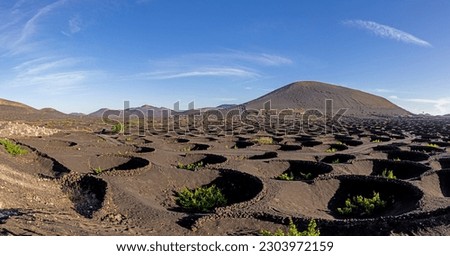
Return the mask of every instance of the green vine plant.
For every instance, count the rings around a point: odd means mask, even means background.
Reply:
[[[299,173],[302,178],[302,179],[309,180],[312,178],[313,174],[309,172],[301,172]]]
[[[330,148],[325,151],[327,153],[334,153],[338,151],[336,148]]]
[[[283,173],[279,175],[276,179],[281,180],[289,181],[293,181],[295,178],[292,172],[288,172],[290,173]]]
[[[339,164],[340,163],[340,159],[336,159],[332,161],[332,164]]]
[[[186,164],[186,165],[179,162],[177,166],[177,168],[182,169],[191,170],[189,171],[194,171],[204,166],[204,163],[201,161],[196,163]]]
[[[7,139],[0,139],[0,145],[4,145],[3,146],[8,153],[13,156],[23,155],[29,152],[18,145],[11,141]]]
[[[94,168],[93,171],[94,173],[98,175],[102,173],[104,170],[100,167],[96,167],[98,168]]]
[[[306,230],[302,231],[299,231],[297,227],[293,222],[291,218],[289,218],[289,223],[287,232],[282,231],[284,230],[279,229],[274,232],[273,233],[267,230],[261,230],[260,233],[263,236],[320,236],[320,230],[318,229],[316,221],[313,218],[308,224]]]
[[[340,208],[337,208],[337,212],[341,215],[346,216],[350,215],[359,216],[370,216],[374,214],[374,212],[381,210],[385,208],[387,204],[387,202],[381,199],[379,192],[373,192],[373,198],[367,198],[360,195],[355,196],[351,198],[346,199],[344,206]]]
[[[381,176],[386,178],[389,179],[397,179],[397,178],[394,174],[393,170],[384,169],[381,175]]]
[[[121,133],[125,132],[124,131],[124,127],[122,123],[118,123],[114,125],[113,125],[111,129],[112,132],[116,134]]]
[[[181,191],[176,193],[176,203],[185,210],[196,212],[210,212],[217,207],[225,206],[227,203],[227,199],[223,194],[221,190],[214,185],[208,187],[206,186],[194,189],[183,188]]]

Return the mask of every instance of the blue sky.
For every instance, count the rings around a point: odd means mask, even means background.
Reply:
[[[405,108],[416,113],[426,112],[434,114],[450,113],[450,35],[448,25],[450,21],[450,1],[442,0],[426,1],[422,0],[376,1],[359,0],[347,1],[316,1],[220,0],[211,1],[201,0],[39,0],[1,0],[0,7],[0,97],[25,103],[37,108],[52,107],[65,112],[92,112],[102,107],[120,108],[125,100],[131,101],[132,106],[149,105],[171,107],[178,100],[185,109],[190,101],[195,101],[196,107],[245,102],[294,81],[313,80],[342,85],[380,95]]]

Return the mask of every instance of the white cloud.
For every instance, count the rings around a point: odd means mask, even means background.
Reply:
[[[271,66],[288,65],[292,63],[292,60],[281,56],[265,53],[249,53],[233,50],[228,50],[224,52],[214,53],[196,53],[181,55],[175,57],[149,61],[151,65],[150,69],[155,71],[142,73],[129,77],[132,79],[170,79],[196,77],[216,77],[243,78],[247,79],[252,78],[257,78],[263,76],[262,72],[258,69],[262,67]]]
[[[55,10],[65,4],[66,0],[59,0],[47,5],[34,6],[36,3],[26,3],[23,1],[18,1],[13,7],[9,8],[0,9],[0,51],[5,51],[4,55],[15,55],[38,50],[39,46],[41,46],[41,42],[32,37],[38,32],[38,25],[41,20]]]
[[[71,34],[74,34],[80,32],[81,30],[82,21],[80,17],[79,16],[75,16],[69,20],[69,29]]]
[[[384,93],[390,93],[395,92],[393,90],[378,88],[374,90],[377,92]]]
[[[426,47],[431,47],[432,45],[428,42],[413,35],[395,28],[385,25],[380,24],[372,21],[356,20],[349,20],[342,22],[346,25],[352,26],[369,31],[380,37],[385,38],[391,39],[399,41],[406,43],[413,44]]]
[[[391,99],[399,99],[399,97],[395,95],[392,95],[388,97]]]
[[[229,50],[224,52],[218,53],[198,53],[181,56],[182,59],[188,60],[192,60],[208,62],[234,63],[238,62],[240,63],[244,62],[249,63],[265,66],[273,66],[288,65],[293,63],[293,61],[286,57],[272,54],[264,53],[256,53],[246,52],[234,50]]]
[[[56,8],[60,6],[66,2],[66,0],[60,0],[45,6],[37,11],[37,13],[28,20],[23,27],[21,32],[21,36],[16,43],[20,43],[24,41],[30,37],[30,36],[36,32],[36,25],[40,19],[49,13]]]
[[[206,68],[201,68],[193,69],[189,71],[162,71],[147,73],[139,74],[136,78],[147,79],[158,79],[162,80],[167,79],[185,78],[192,77],[204,77],[208,76],[227,77],[233,77],[250,78],[260,76],[256,73],[248,70],[236,68],[227,67],[215,68],[208,67]]]
[[[71,91],[83,88],[86,82],[97,76],[98,71],[86,70],[85,68],[81,68],[79,64],[82,64],[85,59],[65,57],[61,58],[51,57],[41,57],[43,58],[30,59],[18,65],[11,69],[13,75],[10,81],[5,81],[4,85],[10,87],[21,88],[21,87],[47,94],[48,95],[68,93]]]
[[[450,114],[450,98],[427,99],[423,98],[402,98],[394,96],[396,98],[390,98],[398,102],[402,102],[402,105],[408,105],[409,109],[416,111],[418,113],[425,112],[436,115]]]

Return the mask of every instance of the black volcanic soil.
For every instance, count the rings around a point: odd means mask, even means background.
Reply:
[[[0,234],[9,235],[258,235],[261,229],[272,230],[284,227],[290,216],[298,224],[304,224],[310,219],[316,219],[322,235],[390,235],[394,234],[421,235],[450,234],[450,199],[449,150],[445,143],[440,143],[439,150],[427,150],[433,142],[449,141],[448,127],[450,120],[434,118],[392,118],[388,119],[347,119],[342,123],[350,133],[337,136],[330,134],[309,134],[277,135],[271,144],[255,143],[255,139],[265,135],[250,133],[232,136],[196,135],[178,135],[173,133],[153,132],[141,136],[102,134],[101,130],[109,127],[93,122],[89,125],[94,131],[77,129],[64,121],[54,122],[61,130],[57,133],[42,137],[9,136],[28,151],[28,155],[12,156],[0,147]],[[229,200],[226,206],[217,208],[211,213],[186,212],[179,209],[175,200],[176,193],[184,188],[196,188],[206,185],[216,185]],[[336,209],[349,197],[359,195],[369,196],[376,190],[390,203],[385,210],[367,218],[343,217],[336,214]],[[177,168],[179,164],[200,164],[196,171]],[[397,179],[391,180],[381,176],[385,169],[393,171]],[[292,174],[295,179],[290,181],[276,179],[281,173]],[[331,147],[338,148],[339,152],[326,151]]]

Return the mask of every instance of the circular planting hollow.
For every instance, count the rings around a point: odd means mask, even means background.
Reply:
[[[390,180],[367,176],[339,176],[340,184],[338,189],[333,197],[329,202],[328,207],[333,216],[340,219],[358,218],[362,219],[373,218],[384,216],[398,216],[413,211],[419,207],[419,202],[423,196],[423,192],[419,189],[409,183],[398,180]],[[376,200],[375,194],[379,195],[379,200]]]
[[[201,144],[197,143],[193,145],[192,146],[190,149],[192,151],[202,151],[206,150],[210,148],[210,146],[206,144]]]
[[[354,155],[342,154],[337,154],[333,155],[324,157],[321,161],[325,163],[333,164],[348,163],[349,163],[356,158]]]
[[[90,159],[89,164],[93,171],[98,174],[104,172],[116,170],[121,171],[129,170],[133,170],[143,168],[149,165],[150,163],[149,161],[143,158],[137,157],[126,156],[106,155],[100,155]]]
[[[300,145],[284,144],[282,146],[281,144],[279,150],[284,151],[294,151],[301,150],[302,148],[302,146]]]
[[[450,169],[450,157],[446,157],[448,158],[440,158],[439,161],[440,164],[442,169]]]
[[[349,147],[344,144],[330,144],[330,146],[329,150],[332,151],[343,151],[349,149],[347,148]]]
[[[177,141],[175,142],[180,143],[187,143],[191,140],[183,138],[179,138],[175,140]]]
[[[363,144],[363,142],[359,140],[355,140],[351,139],[353,140],[340,140],[342,143],[348,146],[359,146]]]
[[[313,140],[310,140],[306,141],[302,141],[301,144],[302,146],[307,147],[313,147],[318,146],[324,144],[320,141]]]
[[[71,141],[57,140],[51,140],[47,142],[47,145],[51,147],[73,147],[77,145],[77,143]]]
[[[388,142],[392,139],[390,137],[384,136],[371,136],[371,142]]]
[[[263,188],[263,184],[261,180],[252,175],[232,170],[226,170],[222,169],[224,170],[220,170],[220,176],[211,182],[209,185],[214,185],[218,187],[223,193],[227,200],[227,204],[229,205],[243,202],[248,201],[254,198],[261,192]]]
[[[306,181],[310,181],[321,175],[329,173],[333,171],[333,167],[327,164],[316,162],[310,161],[294,160],[289,161],[289,168],[275,179],[284,180]]]
[[[440,188],[444,197],[450,197],[450,169],[444,169],[446,170],[441,170],[437,172],[437,174],[439,178],[439,182]]]
[[[261,160],[277,158],[278,157],[278,153],[274,152],[265,152],[264,154],[252,156],[248,158],[251,160]]]
[[[425,165],[416,162],[408,161],[383,160],[382,160],[373,160],[373,167],[371,175],[376,176],[382,176],[386,176],[390,171],[398,179],[410,179],[419,177],[424,173],[430,170],[431,168]]]
[[[375,151],[387,152],[390,151],[397,151],[401,150],[400,147],[399,147],[395,145],[379,145],[375,147],[372,149]]]
[[[250,147],[254,145],[255,145],[255,143],[247,141],[241,140],[238,141],[237,140],[234,146],[236,148],[241,149]]]
[[[428,160],[430,157],[429,155],[421,152],[413,151],[389,151],[391,152],[387,152],[388,156],[388,159],[393,160],[399,161],[401,160],[405,160],[417,162],[424,161]]]
[[[443,148],[438,147],[429,145],[425,146],[418,145],[416,146],[410,146],[410,149],[413,151],[425,152],[430,153],[435,153],[440,152],[438,153],[445,152],[445,149]]]
[[[155,148],[147,147],[139,147],[138,149],[137,147],[136,153],[150,153],[155,151]]]
[[[211,154],[202,155],[196,154],[189,154],[183,157],[185,158],[180,162],[178,162],[177,167],[179,169],[185,169],[191,171],[195,171],[205,166],[210,165],[220,164],[226,162],[227,158],[223,156]]]
[[[177,210],[189,212],[208,213],[213,211],[217,207],[223,207],[248,201],[254,198],[262,191],[263,187],[262,181],[252,175],[232,170],[227,170],[221,169],[219,176],[209,183],[197,188],[189,189],[192,193],[188,196],[187,201],[185,198],[184,203],[180,203],[180,197],[179,192],[175,193],[177,203],[179,207]],[[203,193],[206,195],[201,198],[195,198],[199,193]],[[196,204],[199,201],[203,201],[201,205]],[[194,205],[200,207],[186,207]],[[205,205],[211,207],[204,207]]]
[[[63,192],[67,194],[69,198],[72,202],[74,206],[75,211],[81,215],[87,218],[92,218],[94,213],[99,210],[102,206],[105,198],[107,187],[107,183],[101,179],[91,176],[87,175],[83,176],[73,175],[68,175],[63,178],[62,188]]]

